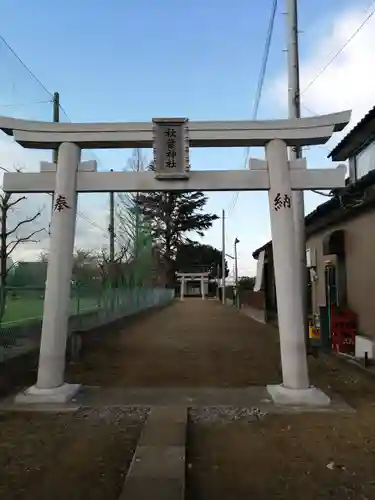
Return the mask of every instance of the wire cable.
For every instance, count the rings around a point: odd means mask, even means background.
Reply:
[[[364,20],[346,41],[341,47],[329,60],[317,74],[309,83],[299,95],[302,96],[308,89],[312,87],[315,83],[325,72],[332,64],[342,53],[350,43],[368,22],[372,18],[375,13],[375,6],[372,9]],[[313,192],[322,196],[333,198],[332,194],[325,193],[321,191],[316,190],[312,190]],[[313,114],[317,114],[307,106],[303,104],[306,109]],[[365,12],[368,12],[375,3],[375,2],[372,2],[371,6],[367,8]]]
[[[277,0],[273,0],[269,22],[267,31],[260,72],[254,102],[252,117],[253,121],[257,119],[258,112],[263,90],[270,50],[275,21],[276,13],[278,4]],[[231,215],[234,209],[237,202],[239,196],[239,192],[236,192],[233,197],[229,209],[229,216]],[[245,155],[244,168],[247,169],[250,153],[250,146],[245,151]]]
[[[21,65],[24,67],[31,76],[42,88],[46,93],[50,95],[53,100],[53,95],[29,67],[20,57],[12,47],[5,39],[0,33],[0,39],[10,51]],[[93,226],[100,229],[106,233],[109,231],[101,227],[84,214],[77,212],[77,216],[79,216],[88,222]],[[60,104],[60,108],[64,113],[70,123],[71,121],[64,109]],[[40,103],[45,102],[52,102],[50,101],[40,101]]]
[[[51,104],[52,101],[50,100],[45,100],[43,101],[37,101],[26,103],[4,104],[0,104],[0,108],[13,108],[26,107],[31,105],[42,104]]]
[[[365,19],[349,38],[347,40],[342,47],[338,50],[318,73],[309,83],[300,94],[300,96],[304,94],[325,72],[337,58],[345,49],[349,44],[362,29],[372,17],[375,13],[375,6]]]
[[[24,67],[33,79],[42,87],[44,91],[50,95],[53,99],[53,95],[46,87],[38,78],[35,74],[27,65],[18,55],[12,47],[4,38],[0,33],[0,39],[10,51],[16,58],[20,64]]]

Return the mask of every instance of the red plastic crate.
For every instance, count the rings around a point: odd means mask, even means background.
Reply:
[[[355,338],[357,330],[356,326],[357,322],[357,318],[355,313],[348,309],[340,309],[334,306],[331,309],[331,333],[332,349],[337,352],[342,352],[349,353],[354,351],[355,347]]]

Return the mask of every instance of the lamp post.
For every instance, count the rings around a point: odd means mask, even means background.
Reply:
[[[225,277],[226,279],[225,272],[226,268],[225,261],[225,212],[226,211],[222,210],[222,274],[222,302],[224,306],[226,303],[226,288]]]
[[[234,245],[234,250],[235,270],[235,289],[236,305],[238,309],[240,304],[239,299],[238,280],[238,261],[237,248],[237,244],[241,241],[237,238],[235,238]]]

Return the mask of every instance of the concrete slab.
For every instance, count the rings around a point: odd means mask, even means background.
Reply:
[[[139,441],[139,445],[144,446],[159,446],[163,445],[172,446],[184,446],[186,442],[186,424],[179,422],[177,423],[170,424],[167,426],[162,426],[155,424],[146,427]]]
[[[296,390],[287,388],[282,385],[270,385],[266,387],[275,404],[280,405],[323,407],[331,405],[331,399],[322,391],[314,387],[311,387],[307,389]]]
[[[187,408],[172,406],[170,407],[157,407],[152,409],[145,424],[142,434],[137,446],[124,486],[120,499],[149,500],[175,500],[184,498],[185,488],[186,427],[187,423]]]
[[[180,479],[185,473],[185,446],[167,446],[159,445],[157,446],[137,446],[130,472],[131,477],[160,477]]]
[[[323,400],[324,406],[311,405],[294,400],[292,404],[285,404],[275,401],[265,386],[253,386],[241,388],[141,388],[132,389],[115,387],[83,387],[70,401],[63,403],[42,402],[22,404],[19,397],[17,404],[13,397],[5,399],[0,403],[0,411],[48,411],[52,412],[75,411],[82,407],[96,408],[112,406],[150,408],[154,411],[158,409],[160,419],[163,420],[162,415],[163,410],[158,407],[174,407],[174,412],[186,412],[186,408],[194,408],[227,407],[241,409],[251,409],[258,408],[261,412],[270,413],[281,413],[314,411],[337,412],[353,412],[354,410],[336,395],[331,395],[331,401],[328,406]],[[178,421],[177,417],[173,420],[170,414],[171,421]],[[159,419],[155,413],[154,420]],[[158,432],[150,430],[150,433]],[[169,439],[165,433],[165,439]],[[150,437],[151,440],[156,438]]]
[[[5,399],[0,405],[0,411],[5,412],[21,413],[26,412],[56,413],[74,413],[80,409],[81,407],[73,404],[65,403],[36,403],[30,404],[14,403],[14,397]]]
[[[180,481],[179,479],[163,478],[130,477],[126,482],[119,498],[119,500],[184,500],[185,496],[185,492],[184,481]]]
[[[85,406],[123,405],[128,406],[154,407],[172,405],[186,408],[205,407],[214,407],[257,408],[268,413],[276,413],[294,411],[298,408],[301,411],[348,411],[353,411],[339,396],[332,396],[330,406],[307,406],[303,404],[298,405],[295,401],[295,406],[289,408],[285,405],[276,404],[265,386],[250,386],[241,388],[156,388],[139,388],[133,389],[111,388],[85,387],[77,396],[75,403]]]
[[[269,394],[264,386],[250,386],[252,387],[234,388],[186,388],[182,387],[174,388],[135,388],[133,389],[113,388],[86,387],[74,398],[76,403],[85,406],[117,405],[142,406],[151,407],[162,406],[186,407],[199,406],[235,406],[248,408],[257,404],[263,399],[269,399]]]
[[[21,404],[25,405],[30,404],[53,404],[66,403],[72,399],[77,394],[81,387],[79,384],[64,384],[59,387],[50,389],[41,389],[35,386],[32,386],[16,395],[14,400],[16,404]]]

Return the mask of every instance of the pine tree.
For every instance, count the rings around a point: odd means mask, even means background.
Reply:
[[[205,231],[211,227],[213,222],[219,217],[215,214],[205,213],[203,211],[208,199],[203,192],[174,192],[155,192],[139,195],[138,202],[145,221],[149,223],[152,235],[166,261],[170,263],[170,273],[174,275],[173,260],[180,246],[191,242],[188,233],[194,233],[202,237]],[[148,169],[153,170],[152,163]]]

